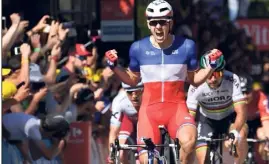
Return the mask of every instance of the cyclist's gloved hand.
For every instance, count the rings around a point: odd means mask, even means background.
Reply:
[[[226,143],[225,141],[225,145],[228,149],[231,145],[233,141],[233,144],[238,144],[236,143],[240,141],[240,135],[238,131],[237,130],[233,130],[229,132],[229,137],[228,135],[229,139]]]
[[[214,49],[210,51],[205,57],[206,61],[205,60],[206,64],[207,65],[214,69],[215,68],[218,66],[219,62],[219,58],[223,55],[221,51],[217,49]]]
[[[118,59],[117,52],[114,48],[113,50],[110,50],[105,53],[107,65],[112,69],[116,67],[117,65]]]
[[[235,137],[234,140],[236,140],[240,141],[240,137],[241,139],[240,134],[237,130],[233,129],[235,130],[230,131],[229,136],[233,135]]]

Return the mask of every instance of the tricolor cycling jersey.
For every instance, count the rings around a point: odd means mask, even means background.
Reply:
[[[265,94],[261,91],[253,91],[252,95],[253,99],[247,106],[248,120],[252,120],[255,119],[257,114],[261,115],[260,116],[261,121],[268,120],[269,120],[269,113],[268,100]]]
[[[211,119],[218,120],[220,120],[228,116],[232,113],[234,112],[234,105],[237,103],[245,103],[245,100],[241,90],[239,78],[236,74],[232,74],[234,73],[228,71],[224,71],[223,79],[219,87],[215,89],[210,88],[206,82],[202,84],[198,87],[196,88],[192,86],[189,87],[187,99],[187,105],[190,111],[191,112],[195,112],[197,110],[198,104],[200,107],[200,113],[207,117]]]
[[[110,121],[110,123],[111,125],[120,126],[123,118],[123,114],[127,115],[129,117],[137,117],[137,112],[132,103],[129,99],[126,92],[123,90],[121,90],[118,94],[113,100],[111,109],[112,111],[112,115]]]
[[[141,74],[142,81],[144,85],[144,90],[142,103],[148,105],[157,103],[162,102],[172,102],[176,103],[181,102],[185,102],[184,87],[184,83],[186,80],[187,75],[187,71],[195,71],[198,67],[198,63],[196,57],[195,47],[195,43],[191,40],[182,37],[174,36],[174,40],[172,44],[169,48],[165,49],[159,49],[153,46],[150,40],[150,37],[147,37],[141,40],[134,42],[131,47],[129,52],[130,60],[129,69],[134,72],[140,72]]]

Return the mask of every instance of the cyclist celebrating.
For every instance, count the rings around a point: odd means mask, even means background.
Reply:
[[[243,93],[246,98],[247,105],[248,121],[249,128],[252,129],[254,134],[256,132],[258,139],[263,140],[267,138],[269,138],[269,115],[268,100],[265,94],[261,91],[256,91],[252,90],[253,79],[250,77],[246,75],[242,75],[241,77],[240,75],[240,83],[242,90]],[[259,152],[261,156],[264,160],[269,158],[269,145],[265,145],[264,143],[261,143],[259,147]],[[252,138],[256,137],[253,135],[254,136],[249,136]]]
[[[167,128],[172,138],[177,137],[181,143],[180,158],[182,164],[187,163],[189,155],[193,150],[195,145],[197,133],[194,119],[189,115],[185,100],[184,89],[184,84],[187,78],[191,84],[197,86],[203,83],[206,79],[213,72],[216,65],[219,61],[218,58],[223,54],[214,48],[207,57],[208,68],[198,69],[198,65],[195,52],[195,43],[191,40],[181,37],[172,35],[171,32],[173,25],[173,11],[171,5],[167,2],[163,0],[155,0],[149,4],[146,9],[147,23],[148,27],[151,32],[151,36],[147,37],[132,44],[129,53],[130,60],[129,69],[124,70],[116,66],[118,58],[116,50],[111,50],[106,52],[107,63],[119,78],[125,83],[134,87],[141,79],[144,85],[144,92],[142,96],[142,102],[138,119],[138,132],[137,140],[139,144],[143,144],[142,137],[152,138],[153,143],[160,144],[160,133],[157,125],[165,125]],[[140,163],[147,162],[147,154],[145,150],[140,152]]]
[[[208,158],[207,149],[207,143],[203,141],[199,141],[199,137],[208,137],[210,138],[213,133],[214,138],[220,134],[226,133],[229,129],[229,133],[233,133],[235,137],[234,144],[238,144],[238,155],[239,157],[235,159],[236,164],[242,164],[246,156],[247,150],[247,144],[246,140],[247,134],[247,125],[244,123],[246,122],[245,101],[240,86],[240,82],[238,76],[228,71],[224,70],[225,66],[225,61],[222,55],[219,61],[220,61],[211,77],[208,78],[206,82],[198,87],[190,86],[188,92],[187,101],[187,105],[192,115],[195,115],[198,104],[200,107],[200,116],[198,120],[198,139],[196,149],[196,155],[198,159],[199,164],[208,163],[207,158]],[[201,57],[200,64],[202,68],[208,67],[204,61],[206,61],[206,54]],[[231,145],[231,140],[225,142],[225,146],[228,147]],[[231,122],[235,122],[230,125]]]
[[[141,97],[143,90],[143,85],[141,81],[140,83],[138,83],[136,87],[132,87],[126,84],[122,83],[122,88],[123,88],[114,99],[112,103],[112,115],[110,121],[109,145],[114,142],[114,141],[117,137],[119,138],[119,142],[120,144],[124,144],[128,141],[132,140],[132,136],[134,136],[134,133],[136,129],[137,121],[137,114],[140,107],[141,101]],[[120,159],[122,163],[129,163],[128,160],[127,155],[124,155],[121,151],[120,155]]]

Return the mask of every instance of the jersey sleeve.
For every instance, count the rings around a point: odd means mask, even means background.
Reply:
[[[138,59],[139,53],[139,42],[134,42],[131,46],[129,52],[129,57],[130,61],[129,65],[129,69],[134,72],[140,72],[140,64]]]
[[[195,71],[199,68],[199,64],[197,60],[196,51],[196,46],[194,42],[194,41],[187,39],[185,45],[186,43],[186,49],[188,57],[187,68],[188,71]]]
[[[231,79],[228,79],[232,82],[233,88],[232,97],[233,103],[234,105],[238,104],[245,103],[245,98],[241,90],[239,77],[235,74],[234,73],[232,77],[231,75]]]
[[[112,114],[110,120],[110,125],[117,126],[119,127],[121,124],[123,115],[122,114],[120,103],[116,100],[118,99],[114,99],[112,103],[112,108],[111,106]]]
[[[195,115],[198,107],[198,103],[199,105],[197,98],[198,100],[198,92],[197,88],[196,88],[193,86],[191,84],[188,90],[187,101],[187,106],[189,110],[189,112],[191,115]]]
[[[265,94],[261,92],[260,93],[260,98],[258,104],[258,108],[260,112],[260,117],[261,121],[269,120],[269,107],[268,100]]]

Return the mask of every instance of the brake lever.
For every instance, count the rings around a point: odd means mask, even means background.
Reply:
[[[115,158],[115,154],[116,150],[115,149],[115,145],[112,143],[111,142],[110,147],[109,159],[114,160]]]
[[[233,133],[230,133],[228,137],[230,139],[232,139],[232,141],[229,153],[230,153],[231,156],[238,157],[238,155],[237,151],[236,146],[234,143],[235,137]]]
[[[148,150],[154,150],[156,146],[154,144],[150,138],[143,138],[143,140]]]
[[[177,137],[174,142],[175,142],[176,148],[176,160],[179,161],[179,153],[180,147],[179,140]]]

